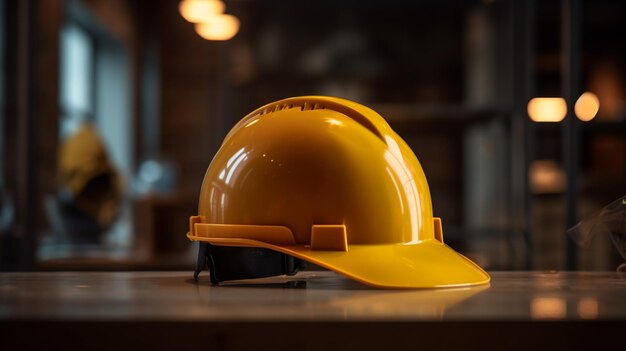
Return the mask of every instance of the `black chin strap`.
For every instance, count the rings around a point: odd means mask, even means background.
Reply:
[[[294,257],[271,250],[263,248],[235,247],[219,246],[204,243],[199,243],[198,257],[194,277],[197,281],[199,275],[202,270],[209,269],[211,283],[216,284],[224,281],[246,279],[250,279],[283,275],[293,275],[297,273],[300,265],[300,261]]]

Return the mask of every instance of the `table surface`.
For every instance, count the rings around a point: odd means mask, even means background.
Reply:
[[[326,271],[307,271],[292,277],[278,277],[218,286],[211,286],[205,273],[196,284],[190,272],[57,272],[35,273],[0,273],[0,321],[50,320],[59,321],[204,321],[218,322],[295,321],[466,321],[522,321],[551,320],[566,321],[599,320],[617,321],[626,320],[626,274],[611,272],[492,272],[491,284],[476,287],[453,289],[388,290],[371,288]]]

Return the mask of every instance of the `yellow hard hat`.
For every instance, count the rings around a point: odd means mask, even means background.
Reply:
[[[110,161],[105,145],[95,127],[90,122],[83,122],[76,131],[63,140],[59,153],[58,178],[59,188],[68,194],[72,203],[84,214],[96,220],[101,227],[106,228],[112,224],[119,212],[122,195],[120,176],[117,170]]]
[[[409,147],[375,111],[354,102],[333,97],[305,96],[285,99],[261,107],[240,120],[228,134],[207,170],[200,194],[198,215],[190,218],[189,239],[201,242],[196,275],[208,265],[212,282],[296,273],[299,259],[318,265],[360,282],[377,287],[409,288],[466,286],[487,283],[491,278],[479,266],[444,244],[440,218],[433,218],[429,188],[423,171],[416,157]]]

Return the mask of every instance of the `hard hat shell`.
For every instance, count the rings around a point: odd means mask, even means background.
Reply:
[[[305,96],[286,99],[263,106],[242,119],[229,133],[207,170],[200,194],[198,216],[191,217],[189,239],[214,245],[267,248],[314,263],[366,284],[379,287],[443,287],[481,284],[489,281],[490,276],[474,263],[444,244],[440,219],[433,218],[431,199],[425,175],[415,155],[379,114],[364,106],[344,99],[318,96]]]
[[[91,123],[86,122],[79,125],[76,131],[63,140],[59,153],[58,182],[59,187],[69,195],[73,204],[84,214],[97,220],[100,226],[107,228],[113,223],[119,212],[122,198],[122,186],[119,172],[111,162],[104,143],[96,129]]]

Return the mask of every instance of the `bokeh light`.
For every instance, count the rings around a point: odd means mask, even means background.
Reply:
[[[182,0],[179,5],[179,10],[183,18],[192,23],[200,23],[209,20],[216,15],[224,13],[225,5],[221,0]]]
[[[213,16],[210,20],[195,25],[196,32],[203,38],[207,40],[228,40],[238,33],[240,23],[236,16],[225,14]]]
[[[565,101],[563,98],[555,97],[545,97],[541,98],[537,97],[530,100],[527,106],[528,115],[534,122],[559,122],[563,120],[567,113],[567,106]]]
[[[579,98],[576,102],[575,107],[575,113],[578,118],[582,121],[591,121],[597,114],[599,110],[600,104],[598,97],[594,93],[590,92],[584,92]]]

